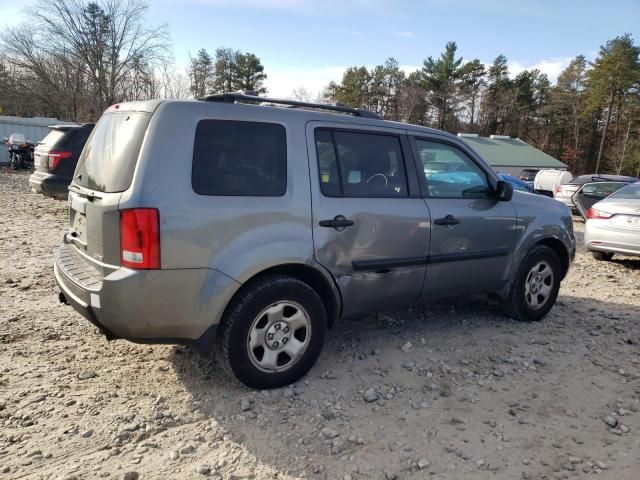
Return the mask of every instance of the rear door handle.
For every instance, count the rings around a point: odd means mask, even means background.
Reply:
[[[434,224],[438,225],[447,226],[451,226],[456,225],[460,223],[460,220],[456,219],[456,218],[449,214],[450,215],[447,215],[443,218],[436,219],[434,220]]]
[[[337,216],[330,220],[322,220],[318,222],[321,227],[334,228],[338,230],[343,230],[347,227],[354,226],[354,221],[348,219],[341,215],[337,215]]]

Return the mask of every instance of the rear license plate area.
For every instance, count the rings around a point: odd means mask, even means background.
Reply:
[[[72,192],[69,197],[70,226],[69,231],[70,235],[86,245],[86,200],[79,197]]]

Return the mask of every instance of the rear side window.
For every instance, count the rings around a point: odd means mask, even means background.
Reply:
[[[140,150],[151,115],[138,112],[120,112],[105,114],[97,123],[82,152],[74,176],[74,183],[95,190],[107,193],[126,191],[130,187]]]
[[[363,197],[406,197],[408,193],[403,157],[399,137],[391,135],[337,130],[317,129],[315,136],[319,168],[321,191],[326,196]]]
[[[218,120],[203,120],[198,123],[195,140],[192,173],[192,185],[195,192],[201,195],[224,196],[282,196],[286,193],[287,173],[286,131],[282,125],[270,123]]]

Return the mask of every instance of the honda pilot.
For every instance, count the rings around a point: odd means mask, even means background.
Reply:
[[[338,320],[382,309],[409,307],[448,297],[489,294],[501,301],[510,317],[525,321],[541,320],[551,309],[576,250],[569,208],[555,200],[512,190],[473,149],[451,134],[419,126],[385,121],[367,111],[340,106],[271,99],[240,94],[221,94],[194,101],[158,100],[117,104],[108,108],[95,127],[82,152],[69,189],[70,226],[55,254],[55,273],[62,301],[71,305],[110,338],[146,343],[185,343],[214,354],[218,366],[251,388],[272,388],[290,384],[305,374],[319,358],[327,330]]]

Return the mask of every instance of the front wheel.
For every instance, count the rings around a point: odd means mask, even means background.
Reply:
[[[515,276],[506,304],[508,315],[517,320],[524,321],[539,321],[551,310],[557,298],[560,285],[561,275],[560,262],[556,253],[549,247],[538,245],[529,252],[522,262]]]
[[[327,314],[321,298],[309,285],[293,277],[275,275],[266,277],[248,285],[231,303],[221,322],[215,344],[215,356],[227,373],[249,387],[263,389],[280,387],[295,382],[308,372],[319,356],[325,339],[327,320]]]
[[[602,261],[609,261],[613,258],[614,254],[614,253],[610,252],[594,251],[592,251],[592,255],[595,260]]]

